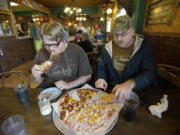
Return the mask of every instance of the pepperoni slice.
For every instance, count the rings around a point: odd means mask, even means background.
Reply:
[[[61,111],[60,114],[60,119],[63,120],[64,119],[66,115],[66,111]]]
[[[68,94],[66,96],[65,94],[64,102],[67,104],[70,98]]]
[[[65,104],[67,103],[64,102],[60,103],[60,107],[61,105],[62,107],[66,105]]]
[[[110,119],[112,117],[113,113],[114,112],[110,111],[108,113],[108,118]]]
[[[68,106],[68,110],[70,113],[73,109],[73,106],[71,105]]]

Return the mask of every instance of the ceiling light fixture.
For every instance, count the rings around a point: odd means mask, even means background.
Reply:
[[[64,10],[65,13],[73,15],[71,14],[75,13],[78,14],[76,13],[81,13],[82,11],[82,9],[81,8],[71,7],[66,7]]]
[[[101,16],[100,21],[104,21],[104,18],[102,17]]]
[[[70,7],[66,7],[64,10],[64,11],[66,14],[69,10],[70,12]]]
[[[10,6],[17,6],[20,5],[14,2],[10,2]]]
[[[72,14],[73,14],[73,11],[71,9],[69,13]]]
[[[108,8],[106,12],[108,13],[106,14],[111,14],[112,13],[112,9],[110,8]]]
[[[87,20],[86,15],[87,14],[78,14],[80,15],[76,16],[76,21],[86,21]]]

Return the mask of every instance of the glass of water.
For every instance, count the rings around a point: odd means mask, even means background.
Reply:
[[[6,135],[28,135],[26,129],[23,116],[21,115],[14,115],[10,117],[1,124],[1,128],[2,132]]]

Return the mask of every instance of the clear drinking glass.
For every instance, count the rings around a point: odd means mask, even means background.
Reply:
[[[40,110],[41,115],[49,115],[50,114],[52,110],[50,102],[48,99],[44,98],[44,99],[38,101],[38,103]]]
[[[2,132],[6,135],[28,135],[26,129],[23,116],[21,115],[15,115],[10,117],[1,124],[1,128]]]
[[[129,121],[129,122],[134,120],[136,113],[137,108],[139,107],[140,101],[138,96],[135,92],[131,92],[131,93],[128,98],[125,99],[124,105],[122,111],[123,118],[127,121]]]
[[[41,77],[37,78],[39,77],[33,77],[32,80],[34,83],[37,83],[41,81],[43,79]]]
[[[28,88],[28,86],[24,85],[19,85],[14,88],[14,89],[19,99],[22,104],[28,104],[29,102]]]

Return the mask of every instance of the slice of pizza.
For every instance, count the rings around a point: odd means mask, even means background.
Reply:
[[[99,103],[103,103],[101,104],[105,103],[108,103],[116,101],[115,100],[115,95],[113,94],[109,94],[106,93],[102,94],[102,95],[99,99]]]
[[[47,72],[51,66],[52,64],[52,62],[50,61],[46,61],[40,64],[40,68],[43,73],[47,73]]]

